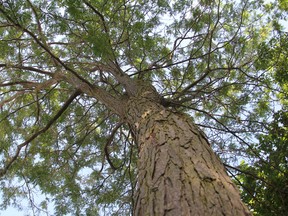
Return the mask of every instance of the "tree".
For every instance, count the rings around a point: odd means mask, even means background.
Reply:
[[[46,210],[51,198],[55,207],[55,214],[95,215],[105,212],[118,215],[250,215],[217,155],[226,163],[233,163],[238,156],[244,157],[253,149],[249,140],[264,130],[273,108],[270,104],[276,91],[272,75],[256,67],[258,45],[270,38],[270,22],[263,14],[270,8],[261,1],[217,1],[201,0],[194,2],[188,1],[142,0],[134,1],[116,0],[108,1],[68,0],[40,1],[32,0],[20,1],[6,0],[0,4],[1,40],[0,66],[1,70],[0,98],[1,172],[1,185],[3,189],[3,198],[2,208],[18,204],[18,198],[27,197],[35,215]],[[37,204],[34,198],[34,190],[40,190],[47,199]],[[255,151],[253,157],[261,157]]]
[[[287,113],[288,103],[288,78],[287,74],[288,68],[287,60],[288,52],[288,39],[287,34],[276,21],[274,21],[275,33],[274,37],[267,42],[263,43],[259,46],[259,57],[256,63],[257,67],[272,72],[278,85],[279,91],[277,98],[279,102],[278,107],[278,111],[273,115],[273,119],[268,126],[268,133],[258,135],[259,142],[254,144],[253,150],[264,156],[255,160],[252,164],[246,163],[244,160],[237,170],[237,176],[234,181],[240,186],[243,199],[253,210],[254,215],[268,216],[273,215],[287,215],[288,191],[287,185],[288,179],[287,159],[288,151],[288,117]],[[288,8],[287,0],[285,5],[285,1],[279,1],[279,5],[276,4],[278,12],[273,14],[281,16],[287,15]]]
[[[241,171],[237,179],[243,189],[242,194],[243,198],[246,203],[249,203],[255,214],[263,216],[267,215],[285,215],[287,211],[288,192],[287,183],[288,179],[287,166],[287,154],[288,150],[287,135],[287,110],[283,112],[281,111],[275,115],[275,119],[271,126],[271,130],[269,135],[262,135],[260,138],[260,143],[254,147],[260,152],[268,152],[265,161],[258,160],[252,165],[242,163],[240,167]],[[246,171],[246,175],[242,174]],[[283,126],[279,125],[283,124]]]

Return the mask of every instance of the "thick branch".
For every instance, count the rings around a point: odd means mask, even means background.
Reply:
[[[65,74],[55,74],[57,77],[57,81],[59,77],[64,80],[73,85],[76,89],[80,89],[82,92],[87,94],[99,100],[100,101],[116,113],[122,115],[123,113],[121,107],[122,107],[120,101],[115,98],[104,90],[92,84],[82,77],[75,71],[68,66],[63,62],[44,44],[38,39],[36,35],[12,19],[2,7],[0,7],[0,11],[6,16],[7,20],[14,24],[15,27],[20,29],[24,32],[31,36],[39,46],[45,50],[54,60],[71,73]],[[117,68],[114,68],[111,73],[116,76],[116,79],[121,83],[125,83],[130,86],[133,83],[128,76],[124,78],[124,74],[121,74]],[[128,90],[131,92],[134,90]],[[127,77],[130,79],[128,81]],[[1,65],[4,66],[6,65]]]
[[[95,85],[88,84],[85,82],[70,74],[71,75],[67,74],[66,75],[62,74],[58,74],[59,78],[69,83],[77,89],[81,90],[84,93],[91,97],[95,98],[105,105],[111,110],[115,113],[121,116],[124,116],[124,110],[123,105],[124,101],[117,98],[113,96],[105,90]]]

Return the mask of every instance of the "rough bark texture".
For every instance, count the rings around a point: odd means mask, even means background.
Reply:
[[[135,199],[134,215],[141,216],[169,216],[190,216],[239,216],[250,215],[249,211],[240,199],[239,193],[237,189],[231,181],[218,157],[214,153],[206,140],[189,118],[184,115],[171,112],[156,102],[143,97],[139,98],[130,99],[128,104],[127,115],[127,121],[134,125],[133,126],[139,149],[138,179],[137,192]]]

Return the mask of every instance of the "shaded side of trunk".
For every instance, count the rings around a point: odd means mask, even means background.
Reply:
[[[137,142],[139,146],[138,180],[137,191],[135,199],[134,215],[139,216],[160,216],[164,215],[181,216],[204,216],[208,215],[219,216],[239,216],[250,215],[249,211],[242,202],[238,191],[227,174],[221,162],[211,149],[207,141],[187,116],[171,112],[160,105],[156,103],[143,98],[137,99],[129,101],[129,108],[127,112],[127,118],[129,123],[133,125]]]

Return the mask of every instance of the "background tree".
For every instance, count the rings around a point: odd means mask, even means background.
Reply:
[[[209,154],[201,159],[209,163],[218,163],[207,144],[207,138],[215,151],[230,168],[236,165],[240,158],[245,160],[248,164],[256,159],[264,160],[262,155],[252,145],[258,135],[269,131],[268,124],[277,106],[275,96],[279,91],[274,74],[258,65],[259,48],[272,37],[271,32],[279,16],[270,18],[267,14],[274,13],[270,5],[260,1],[194,1],[141,1],[82,1],[78,0],[38,1],[34,0],[18,1],[8,0],[0,3],[0,64],[1,74],[0,95],[1,179],[3,201],[1,207],[5,208],[10,205],[18,206],[19,200],[26,197],[34,214],[47,211],[48,203],[53,202],[56,216],[71,213],[78,215],[93,215],[104,212],[117,215],[128,215],[137,204],[136,191],[146,177],[137,164],[138,160],[151,159],[154,153],[159,158],[176,166],[186,156],[168,149],[166,154],[155,153],[152,147],[153,140],[159,141],[162,134],[167,143],[169,137],[185,138],[183,134],[189,127],[202,144],[195,144],[195,158],[202,150]],[[229,182],[220,166],[216,165],[208,170],[201,165],[190,169],[187,175],[196,170],[205,190],[215,182],[215,176],[223,174],[225,182]],[[199,191],[201,203],[212,203],[218,199],[208,199],[213,195]],[[40,204],[34,197],[39,189],[45,198]],[[163,115],[151,125],[150,121],[155,113]],[[157,163],[156,175],[162,176],[161,163]],[[142,138],[151,143],[143,152]],[[207,137],[193,125],[192,120],[206,133]],[[185,125],[177,134],[172,135],[176,128]],[[147,116],[148,120],[139,126],[138,122]],[[170,139],[174,147],[177,139]],[[165,113],[157,112],[164,107]],[[151,106],[152,114],[146,110]],[[170,128],[168,122],[175,122]],[[154,193],[161,191],[154,187]],[[218,174],[210,175],[212,171]],[[144,134],[140,129],[145,128]]]
[[[287,140],[288,132],[288,118],[287,114],[288,96],[288,66],[287,62],[288,50],[288,36],[279,23],[274,18],[273,22],[274,32],[274,37],[259,46],[259,57],[256,63],[257,68],[268,71],[273,74],[278,85],[278,90],[277,98],[279,102],[278,107],[278,111],[273,115],[271,123],[268,126],[268,133],[258,135],[259,142],[254,144],[253,150],[263,157],[257,159],[251,164],[245,163],[244,160],[237,170],[238,175],[235,182],[241,186],[241,193],[244,200],[252,208],[255,215],[285,215],[287,211],[288,195],[287,185],[288,179],[287,166],[288,144]],[[287,1],[279,1],[272,5],[271,3],[269,10],[274,10],[273,15],[285,19],[287,16],[288,6]],[[253,158],[252,152],[250,153]]]
[[[250,205],[256,215],[285,215],[287,211],[288,190],[287,185],[288,176],[287,175],[287,110],[283,110],[276,114],[273,122],[270,127],[270,135],[263,135],[259,138],[260,142],[255,147],[259,153],[265,154],[265,160],[256,160],[252,166],[243,162],[239,167],[240,175],[237,176],[236,180],[241,185],[243,200]]]

